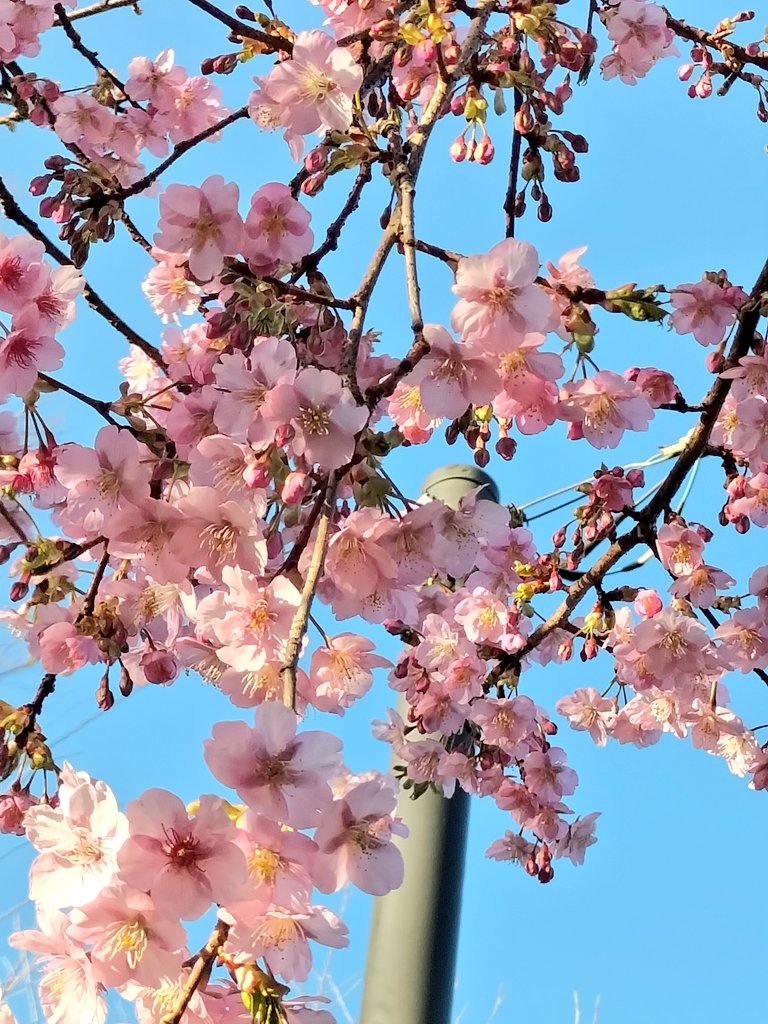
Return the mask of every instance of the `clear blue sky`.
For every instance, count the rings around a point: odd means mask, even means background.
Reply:
[[[484,860],[484,850],[509,824],[505,816],[486,801],[473,804],[454,1015],[465,1024],[573,1021],[573,991],[578,991],[587,1020],[599,995],[601,1024],[761,1022],[765,1019],[764,971],[766,894],[760,854],[768,838],[768,799],[729,774],[724,764],[671,737],[645,752],[612,744],[601,750],[561,722],[561,739],[582,782],[570,805],[582,813],[600,809],[599,840],[580,869],[559,863],[554,883],[543,887],[517,868]],[[527,215],[517,233],[535,244],[544,260],[588,242],[587,263],[601,287],[628,282],[676,284],[726,266],[733,280],[749,288],[763,262],[768,134],[754,116],[754,93],[737,84],[727,98],[692,102],[675,76],[679,60],[665,60],[636,89],[594,79],[574,97],[562,122],[591,141],[579,184],[552,186],[555,217],[548,226]],[[102,716],[92,700],[97,675],[87,671],[61,681],[42,722],[58,757],[109,781],[123,803],[150,785],[166,786],[189,798],[214,787],[201,759],[201,743],[214,720],[239,717],[223,696],[192,676],[167,689],[140,691]],[[457,122],[437,133],[419,188],[417,215],[420,237],[467,253],[486,249],[501,237],[509,128],[491,122],[498,158],[489,168],[450,165],[445,151]],[[123,10],[80,24],[86,41],[122,73],[130,57],[175,45],[178,60],[194,71],[202,57],[226,51],[227,43],[214,22],[181,0],[145,0],[142,18]],[[288,178],[294,171],[282,142],[242,122],[229,129],[223,141],[183,158],[168,180],[197,184],[210,172],[238,181],[246,199],[262,182]],[[597,354],[601,367],[622,370],[631,363],[658,364],[678,372],[688,400],[695,402],[705,386],[704,352],[692,341],[652,326],[640,327],[603,321]],[[592,471],[600,457],[585,444],[565,444],[563,427],[524,444],[513,463],[491,463],[504,500],[519,503]],[[69,354],[60,378],[104,399],[114,395],[123,341],[86,310],[62,338]],[[156,337],[161,326],[137,289],[147,263],[136,247],[119,242],[95,252],[87,269],[92,282],[143,334]],[[346,1004],[336,1008],[340,1022],[357,1017],[370,907],[368,898],[355,894],[337,900],[351,929],[351,948],[334,953],[328,969]],[[358,213],[332,266],[336,294],[351,292],[376,241],[378,213],[387,199],[380,188]],[[369,722],[392,702],[384,681],[339,724],[350,768],[386,767],[388,751],[370,737]],[[369,319],[391,352],[407,346],[408,324],[399,260],[392,258]],[[2,138],[0,170],[20,194],[52,148],[46,133],[27,127]],[[609,658],[530,675],[525,683],[536,701],[551,708],[561,695],[580,685],[606,686],[611,670]],[[744,539],[717,535],[712,558],[740,580],[761,559],[765,536],[754,528]],[[429,469],[465,455],[438,442],[393,459],[401,488],[414,495]],[[10,908],[23,901],[29,853],[22,839],[0,843],[1,905]],[[659,415],[651,433],[629,437],[615,461],[643,458],[684,433],[683,420],[671,413]],[[424,260],[421,265],[426,319],[446,322],[452,302],[449,272]],[[45,406],[62,439],[88,441],[98,424],[67,400],[52,395]],[[735,708],[751,726],[768,720],[768,696],[755,678],[730,679]],[[89,69],[58,38],[46,43],[46,69],[70,85],[86,83]],[[697,481],[688,509],[714,528],[721,481],[705,468]],[[730,11],[712,0],[677,0],[674,14],[708,27]],[[32,694],[39,673],[27,669],[0,676],[0,697],[20,703]],[[245,102],[252,74],[269,66],[256,61],[222,82],[233,107]],[[344,178],[310,204],[318,233],[340,198]],[[275,5],[285,17],[318,21],[317,10],[303,0],[283,0]],[[156,200],[134,199],[134,218],[151,234]],[[7,637],[0,642],[0,668],[16,665],[20,649]],[[23,906],[0,922],[2,930],[31,922],[31,909]],[[561,522],[555,515],[538,523],[542,540]],[[21,1024],[35,1019],[22,1001],[17,1007]],[[117,1003],[110,1024],[131,1018]],[[14,961],[0,962],[0,978]]]

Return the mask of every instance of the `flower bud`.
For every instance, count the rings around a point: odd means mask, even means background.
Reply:
[[[141,668],[148,682],[161,685],[169,683],[178,676],[179,667],[175,657],[166,651],[158,650],[151,650],[142,655],[140,662]]]
[[[123,697],[128,697],[131,693],[133,689],[133,681],[124,665],[121,662],[121,666],[119,682],[119,689]]]
[[[289,473],[282,486],[280,493],[280,497],[283,502],[291,505],[300,502],[306,492],[309,479],[307,473],[297,470]]]

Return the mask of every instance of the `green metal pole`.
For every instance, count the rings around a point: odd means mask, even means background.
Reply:
[[[405,790],[399,796],[397,812],[409,827],[409,838],[399,841],[405,862],[405,878],[401,888],[374,902],[360,1024],[450,1024],[469,811],[469,796],[459,786],[449,800],[430,790],[414,801]],[[462,497],[480,486],[480,497],[498,502],[498,490],[492,479],[476,466],[447,465],[431,473],[423,485],[423,493],[456,509]]]

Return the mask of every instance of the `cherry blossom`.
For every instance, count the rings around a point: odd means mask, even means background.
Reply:
[[[235,183],[226,183],[221,175],[210,175],[199,188],[173,184],[161,195],[159,231],[154,240],[158,248],[188,259],[191,273],[200,281],[208,281],[221,269],[223,257],[240,251],[243,238],[243,225],[237,210],[239,190]]]
[[[122,880],[138,889],[149,891],[158,910],[187,919],[199,917],[213,903],[222,903],[237,897],[245,880],[245,859],[235,843],[235,828],[218,799],[212,796],[202,796],[195,817],[190,818],[180,800],[171,793],[157,789],[147,791],[127,807],[129,836],[119,851],[119,869]]]
[[[338,766],[339,740],[325,733],[304,730],[296,735],[296,715],[290,710],[272,701],[256,708],[253,729],[242,722],[221,722],[214,726],[212,739],[205,743],[205,758],[213,774],[223,783],[236,791],[242,799],[260,813],[291,825],[300,827],[317,824],[331,803],[331,793],[328,781]]]

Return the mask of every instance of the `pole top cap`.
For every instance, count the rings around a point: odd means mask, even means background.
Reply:
[[[499,502],[500,498],[498,487],[494,480],[480,468],[472,464],[448,464],[436,469],[427,476],[422,485],[421,493],[435,499],[444,501],[449,506],[457,507],[462,496],[479,487],[483,488],[478,493],[478,498]]]

